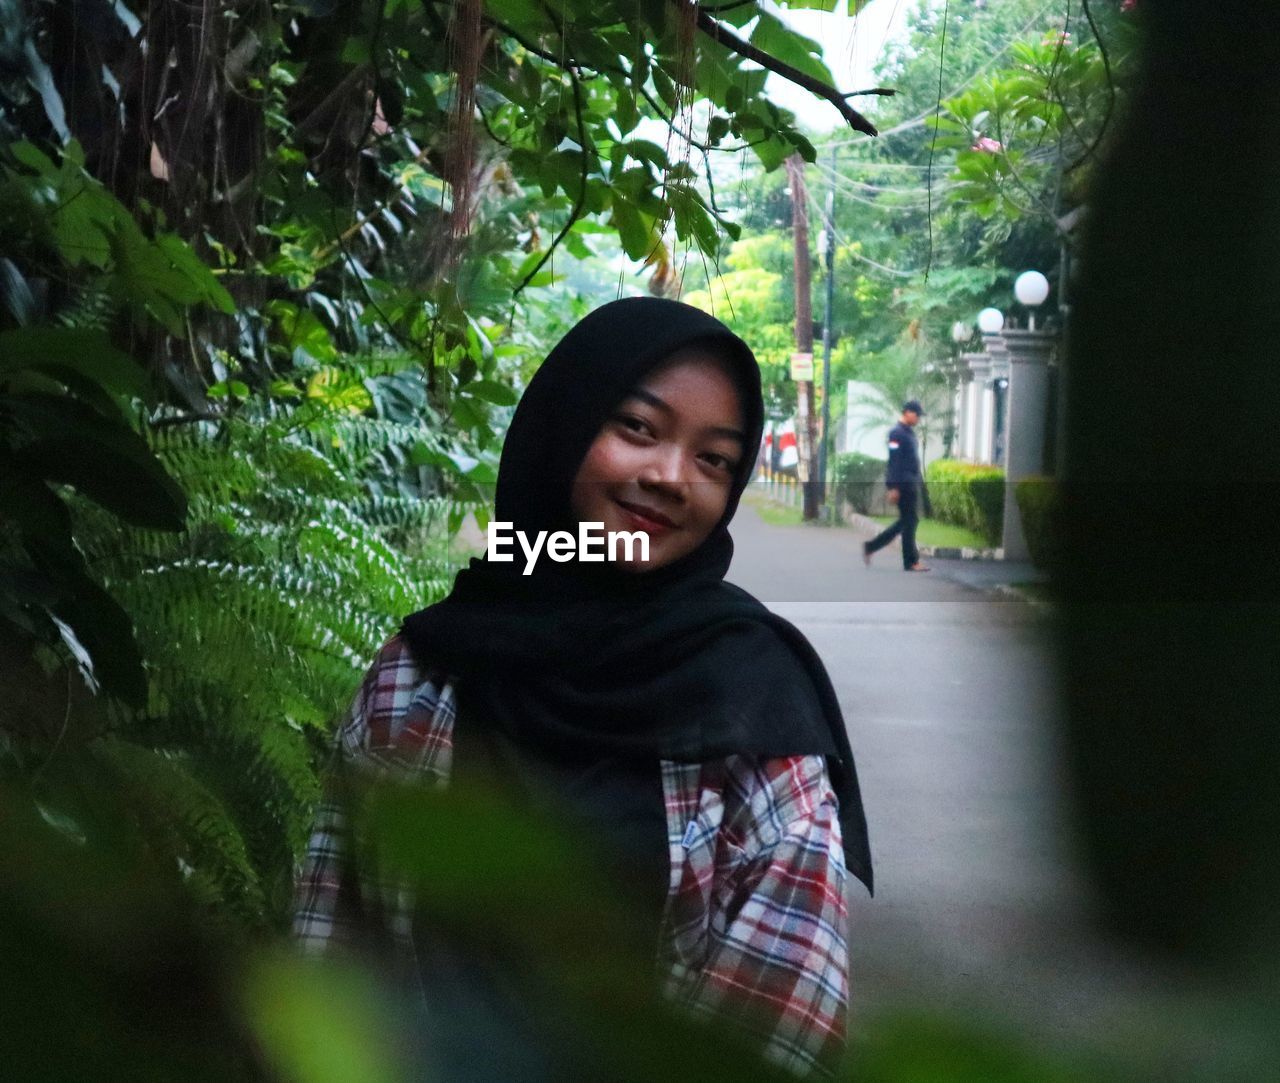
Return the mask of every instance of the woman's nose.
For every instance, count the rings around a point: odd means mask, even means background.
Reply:
[[[682,492],[687,484],[685,457],[680,449],[672,447],[655,449],[655,453],[649,458],[640,472],[639,479],[642,486],[660,487],[666,490]]]

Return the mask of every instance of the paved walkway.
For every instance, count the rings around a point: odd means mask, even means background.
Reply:
[[[1090,931],[1085,890],[1073,869],[1070,834],[1057,783],[1058,748],[1051,628],[1044,609],[987,589],[1002,581],[1019,582],[1019,569],[962,561],[935,561],[933,574],[904,574],[894,552],[880,553],[870,569],[862,565],[859,535],[846,527],[768,526],[749,502],[732,525],[736,551],[729,577],[803,629],[826,662],[842,704],[860,767],[876,868],[877,894],[871,901],[857,884],[851,892],[854,1029],[885,1011],[938,1012],[963,1027],[981,1018],[1036,1044],[1125,1048],[1148,1032],[1153,997],[1168,995],[1168,984],[1148,965],[1139,966]],[[1178,1033],[1189,1042],[1197,1031],[1192,1024]]]

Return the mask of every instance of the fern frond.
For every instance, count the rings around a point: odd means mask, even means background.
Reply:
[[[256,872],[234,820],[218,797],[188,770],[180,755],[113,738],[97,741],[90,751],[113,785],[127,795],[153,848],[168,854],[185,869],[200,868],[217,891],[219,902],[253,924],[261,923],[265,905]]]

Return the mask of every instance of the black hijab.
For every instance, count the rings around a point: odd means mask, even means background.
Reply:
[[[487,726],[544,757],[711,761],[738,753],[766,757],[825,754],[839,803],[847,866],[871,891],[872,873],[866,827],[853,758],[835,692],[817,654],[800,632],[744,591],[723,581],[734,549],[727,528],[753,470],[764,424],[759,368],[748,346],[713,316],[679,302],[643,296],[607,303],[584,318],[555,346],[526,389],[508,431],[500,462],[494,518],[528,534],[575,527],[569,503],[572,482],[589,447],[614,408],[658,365],[682,347],[702,346],[727,364],[740,397],[747,440],[724,516],[701,547],[667,566],[637,574],[611,564],[540,561],[527,577],[521,560],[509,563],[472,559],[445,600],[407,617],[401,630],[416,658],[456,677],[460,715],[466,724]]]

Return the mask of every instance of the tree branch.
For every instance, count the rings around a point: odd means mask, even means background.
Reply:
[[[582,92],[577,68],[570,65],[567,69],[571,79],[578,135],[582,156],[582,162],[579,192],[566,222],[542,257],[514,290],[513,297],[519,295],[538,274],[582,214],[587,193],[591,147],[587,138],[583,114]]]
[[[851,127],[868,135],[874,136],[879,133],[873,124],[848,104],[846,97],[833,87],[779,60],[736,35],[699,8],[696,18],[698,29],[733,52],[784,78],[832,104]],[[674,5],[681,6],[690,0],[670,0]]]
[[[1083,10],[1098,46],[1109,91],[1107,108],[1099,130],[1095,139],[1075,161],[1064,170],[1068,173],[1072,172],[1090,158],[1097,151],[1107,132],[1115,105],[1116,93],[1114,80],[1107,48],[1089,6],[1089,0],[1082,0]]]

